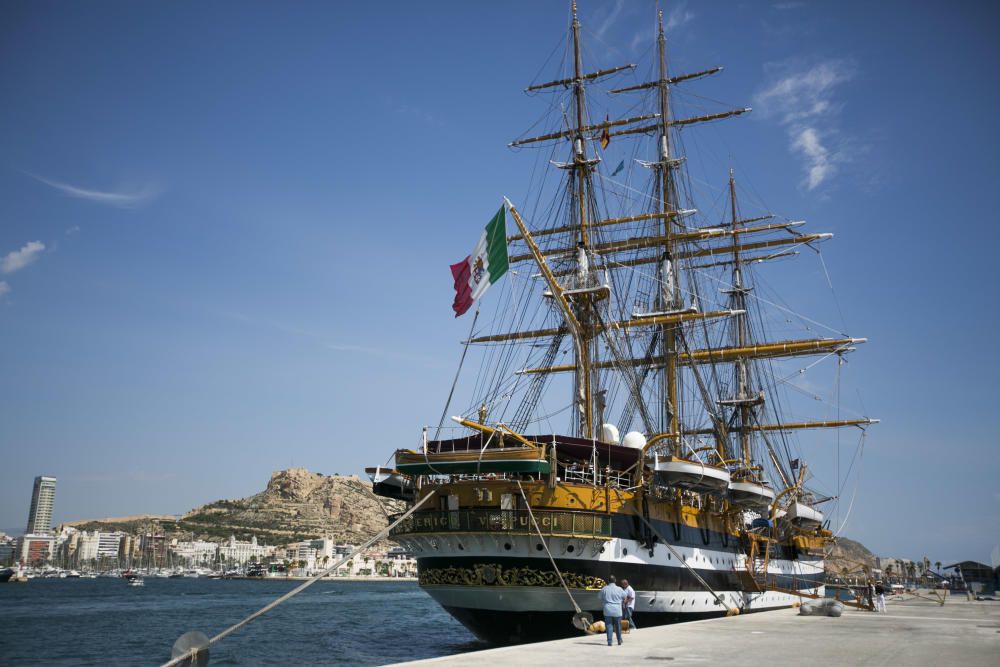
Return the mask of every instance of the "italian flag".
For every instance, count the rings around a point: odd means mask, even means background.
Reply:
[[[495,283],[508,269],[509,262],[507,253],[505,209],[503,205],[484,230],[471,254],[458,263],[450,265],[456,293],[453,308],[457,317],[465,313],[477,299],[483,295],[491,284]]]

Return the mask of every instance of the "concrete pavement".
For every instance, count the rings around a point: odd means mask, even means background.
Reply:
[[[924,600],[890,602],[885,615],[846,608],[842,617],[799,616],[797,608],[641,629],[624,636],[624,645],[607,647],[605,635],[584,635],[576,638],[498,648],[400,664],[407,665],[570,665],[574,664],[629,665],[704,663],[807,667],[818,665],[985,665],[1000,666],[1000,602],[976,602],[951,598],[943,606]]]

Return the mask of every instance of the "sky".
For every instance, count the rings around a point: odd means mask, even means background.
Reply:
[[[67,3],[6,1],[0,7],[0,466],[0,531],[23,532],[34,475],[57,476],[56,521],[147,513],[178,514],[209,501],[258,493],[273,471],[295,465],[328,474],[356,473],[419,441],[421,426],[438,423],[469,321],[452,317],[449,265],[466,256],[504,194],[516,201],[528,191],[533,159],[505,145],[529,130],[546,109],[522,89],[555,73],[569,22],[569,2],[113,2]],[[1000,353],[993,339],[1000,311],[993,259],[999,239],[991,196],[998,174],[998,4],[986,2],[823,2],[665,3],[672,73],[724,65],[724,72],[691,89],[713,110],[750,105],[752,114],[684,133],[694,179],[722,186],[731,162],[743,186],[774,211],[837,235],[822,251],[838,305],[817,307],[869,342],[850,357],[851,405],[883,421],[869,430],[845,534],[888,556],[987,562],[1000,539],[1000,439],[992,421]],[[580,0],[586,70],[636,61],[649,72],[656,4]],[[609,103],[595,97],[595,115]]]

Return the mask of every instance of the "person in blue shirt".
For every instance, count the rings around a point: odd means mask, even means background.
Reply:
[[[622,614],[622,605],[626,598],[624,590],[616,584],[616,579],[613,575],[608,577],[608,584],[601,590],[599,595],[603,606],[603,612],[606,629],[608,646],[612,646],[612,630],[617,637],[618,646],[622,644],[621,622]]]

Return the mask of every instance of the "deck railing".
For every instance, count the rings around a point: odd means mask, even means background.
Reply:
[[[390,532],[391,537],[411,534],[459,532],[480,533],[537,534],[528,512],[524,510],[504,510],[479,509],[471,510],[420,512],[414,514]],[[568,511],[532,510],[542,534],[547,535],[611,539],[611,517],[607,515]]]

